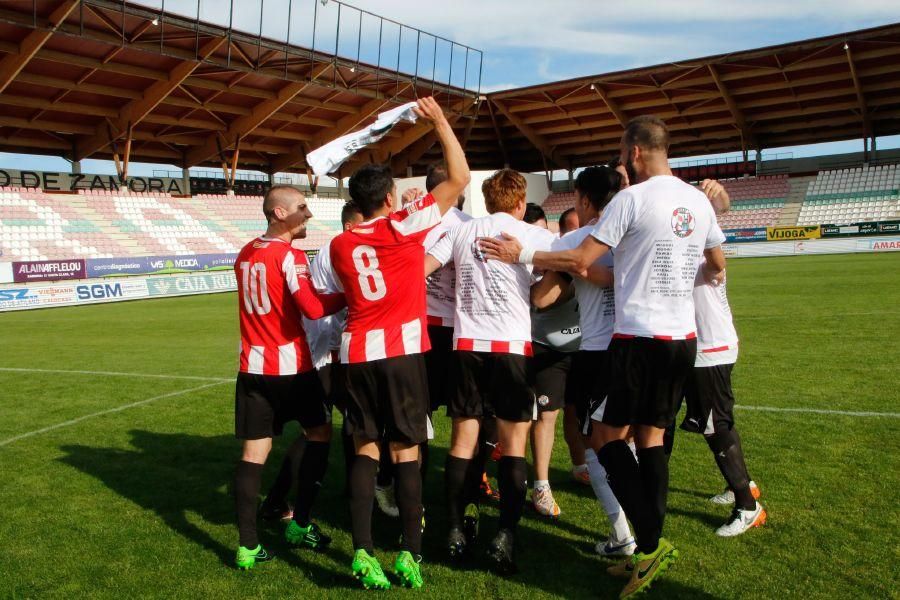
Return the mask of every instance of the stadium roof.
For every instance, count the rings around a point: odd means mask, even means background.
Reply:
[[[446,108],[474,169],[495,169],[505,164],[526,171],[587,166],[615,156],[624,123],[637,114],[655,114],[666,120],[673,133],[673,157],[815,143],[900,133],[900,24],[775,46],[480,95],[477,91],[346,59],[115,0],[28,0],[0,6],[0,151],[60,155],[76,161],[87,157],[183,165],[221,165],[272,172],[304,170],[305,152],[369,121],[377,112],[420,95],[434,94]],[[399,174],[411,166],[416,173],[438,155],[433,133],[426,124],[399,127],[340,171],[345,175],[362,160],[390,161]]]

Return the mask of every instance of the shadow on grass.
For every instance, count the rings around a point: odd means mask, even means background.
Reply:
[[[203,527],[203,523],[193,524],[189,516],[196,513],[203,522],[219,525],[235,523],[232,483],[239,447],[232,435],[210,436],[171,434],[134,430],[131,433],[133,449],[69,445],[60,448],[66,454],[58,460],[102,481],[108,488],[146,509],[152,511],[174,531],[201,547],[214,553],[221,562],[228,567],[232,566],[237,542],[236,531],[234,546],[227,546],[211,536]],[[269,535],[260,527],[261,536],[278,559],[303,570],[311,582],[323,587],[341,587],[343,577],[307,558],[307,553],[289,547],[283,540],[281,529]],[[350,565],[351,555],[343,550],[330,549],[325,552],[334,560]],[[319,505],[335,507],[330,513],[343,514],[346,505],[326,498]],[[345,588],[353,581],[348,576]]]
[[[83,445],[64,445],[60,461],[102,481],[108,488],[157,515],[175,532],[214,554],[228,568],[233,560],[234,546],[223,544],[204,528],[204,522],[218,526],[234,524],[234,510],[231,484],[240,446],[231,435],[209,436],[161,433],[133,430],[131,434],[132,449],[125,449]],[[603,571],[610,563],[592,555],[590,546],[553,533],[556,526],[588,541],[597,534],[563,519],[551,525],[533,513],[526,512],[519,529],[517,547],[520,572],[511,581],[565,598],[615,597],[624,583],[607,577]],[[484,553],[497,528],[497,503],[486,503],[483,514],[480,539],[471,559],[461,564],[448,563],[443,547],[447,526],[444,505],[443,470],[448,448],[434,444],[430,450],[430,465],[424,488],[427,525],[422,548],[426,563],[441,564],[463,576],[469,571],[482,576],[489,566]],[[292,549],[282,539],[282,525],[260,522],[260,536],[281,561],[301,570],[310,583],[324,589],[356,589],[357,584],[349,575],[349,568],[333,569],[306,552]],[[350,531],[349,509],[344,490],[343,456],[339,441],[333,444],[329,471],[313,511],[313,518],[327,531]],[[392,554],[398,550],[400,520],[384,516],[375,508],[372,533],[378,552]],[[263,492],[274,477],[288,445],[295,438],[293,429],[277,441],[265,473]],[[709,598],[706,594],[665,578],[656,585],[660,597]],[[349,567],[351,548],[331,547],[325,552],[329,559]],[[497,578],[489,576],[486,580],[494,598],[504,595]],[[564,478],[569,474],[559,469],[553,476]]]

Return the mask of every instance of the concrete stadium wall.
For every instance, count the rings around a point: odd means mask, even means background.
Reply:
[[[483,181],[489,177],[496,171],[472,171],[471,180],[465,191],[466,201],[463,211],[475,217],[488,215],[484,202],[484,198],[481,190]],[[543,174],[522,173],[527,182],[527,202],[542,204],[550,192],[546,178]],[[396,179],[398,194],[402,194],[405,190],[415,187],[425,190],[425,176],[408,178]]]

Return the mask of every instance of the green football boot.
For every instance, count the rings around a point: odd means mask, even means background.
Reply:
[[[305,547],[316,550],[322,550],[332,542],[331,538],[323,533],[320,529],[317,524],[311,522],[307,527],[301,527],[296,521],[291,520],[285,530],[285,538],[288,543],[297,546]]]
[[[365,589],[390,589],[391,585],[376,558],[370,555],[363,549],[359,549],[355,553],[351,567],[353,576],[359,580]]]
[[[237,551],[235,559],[235,564],[238,569],[245,570],[252,569],[257,562],[265,562],[270,560],[274,557],[269,554],[261,545],[257,545],[255,549],[249,549],[240,545]]]
[[[401,551],[398,555],[394,564],[394,573],[399,579],[402,586],[413,589],[420,589],[423,585],[423,580],[420,567],[421,557],[416,557],[408,551]]]

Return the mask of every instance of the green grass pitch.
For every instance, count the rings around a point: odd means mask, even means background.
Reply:
[[[364,593],[348,573],[351,556],[348,506],[343,494],[339,443],[333,445],[330,472],[314,512],[316,520],[335,538],[331,549],[321,554],[286,548],[279,529],[262,527],[262,539],[279,558],[246,574],[230,567],[237,541],[229,486],[239,447],[233,436],[233,382],[238,337],[234,294],[215,295],[0,314],[0,550],[0,597],[203,598],[353,597]],[[662,598],[900,598],[900,510],[900,393],[897,377],[900,360],[900,254],[732,260],[729,270],[729,293],[742,343],[733,381],[739,405],[887,414],[869,416],[737,409],[737,418],[752,476],[760,484],[770,524],[736,539],[719,539],[712,532],[729,514],[706,500],[724,486],[704,442],[683,432],[676,439],[665,533],[681,551],[682,557],[647,596]],[[589,488],[570,481],[567,454],[560,430],[550,478],[563,515],[553,524],[527,511],[520,528],[520,575],[504,580],[486,572],[482,561],[458,568],[443,559],[443,465],[448,439],[448,420],[440,416],[426,489],[425,594],[440,598],[615,598],[622,584],[604,574],[608,563],[592,554],[593,543],[606,531],[605,520]],[[375,512],[376,553],[386,567],[395,555],[399,525]],[[297,432],[293,426],[276,445],[263,485],[271,481],[287,443]],[[166,375],[215,379],[158,378],[103,374],[45,372],[41,369]],[[496,527],[496,507],[487,508],[482,543]]]

